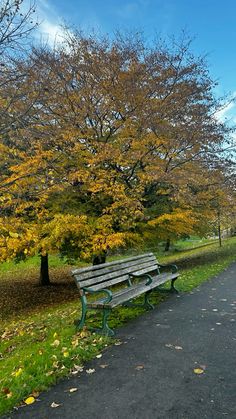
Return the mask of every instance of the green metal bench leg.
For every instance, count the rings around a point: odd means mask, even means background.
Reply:
[[[100,333],[101,333],[107,336],[114,336],[115,333],[114,332],[108,325],[107,321],[109,314],[110,316],[111,309],[103,309],[102,326]]]
[[[84,326],[86,317],[87,307],[87,301],[85,296],[83,295],[82,297],[81,295],[82,310],[81,318],[77,320],[74,322],[76,326],[78,329],[82,329]]]
[[[174,286],[174,282],[175,282],[177,278],[176,279],[172,279],[171,282],[171,287],[170,291],[174,293],[178,293],[176,294],[180,293],[178,291]]]
[[[152,290],[148,291],[145,293],[145,295],[144,304],[145,308],[150,309],[154,309],[154,306],[149,302],[149,298],[148,300],[150,293],[151,295]]]

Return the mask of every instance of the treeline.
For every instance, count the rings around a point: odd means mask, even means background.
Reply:
[[[0,48],[2,53],[0,67],[0,200],[1,204],[0,225],[0,260],[19,259],[38,253],[42,257],[41,283],[49,283],[47,254],[54,251],[71,258],[102,261],[108,251],[119,247],[140,245],[154,237],[167,241],[192,234],[205,235],[224,226],[231,226],[235,209],[235,179],[231,129],[217,119],[217,113],[223,104],[214,95],[215,82],[210,77],[204,58],[192,55],[190,41],[184,37],[166,44],[160,40],[148,45],[140,34],[130,35],[118,33],[113,37],[86,36],[79,31],[65,30],[63,40],[52,48],[45,46],[28,46],[29,35],[33,36],[31,21],[34,7],[21,16],[23,27],[19,26],[18,14],[22,1],[6,0],[12,14],[12,22],[8,29],[6,24],[8,17],[0,11]],[[14,38],[1,35],[11,28],[18,24],[18,32]]]

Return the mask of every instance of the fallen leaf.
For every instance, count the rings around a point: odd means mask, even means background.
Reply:
[[[60,345],[60,341],[56,339],[51,345],[51,346],[58,347]]]
[[[75,368],[77,372],[83,372],[84,368],[83,367],[78,365],[74,365],[74,369]]]
[[[87,330],[82,330],[79,335],[81,337],[79,338],[84,338],[90,335],[90,332]]]
[[[204,370],[201,368],[195,368],[194,371],[195,374],[199,375],[204,373]]]
[[[44,375],[49,376],[53,375],[54,371],[50,371],[48,372]]]
[[[115,346],[119,346],[122,345],[122,342],[120,341],[116,342],[115,341]]]
[[[70,388],[69,391],[71,393],[75,392],[79,389],[77,388]]]
[[[15,375],[13,376],[17,377],[22,374],[23,370],[24,369],[20,368],[19,369],[12,373],[12,375]]]
[[[103,364],[99,365],[101,369],[102,367],[103,369],[109,366],[107,365],[109,364]]]
[[[95,371],[95,369],[89,369],[85,371],[87,372],[85,373],[89,374],[93,374]]]
[[[180,346],[175,346],[174,348],[177,350],[181,350],[184,349]]]
[[[95,357],[99,359],[102,357],[102,354],[99,354]]]
[[[144,369],[144,366],[143,365],[139,365],[135,367],[136,370],[140,370]]]
[[[7,398],[11,398],[13,394],[10,390],[9,388],[3,388],[2,391],[2,393],[6,395]]]
[[[30,396],[24,400],[24,403],[27,405],[33,404],[35,402],[35,398],[32,396]]]
[[[61,404],[53,402],[52,401],[51,406],[52,408],[56,408],[60,406],[61,406]]]
[[[165,344],[165,347],[170,348],[174,347],[173,346],[172,344]]]

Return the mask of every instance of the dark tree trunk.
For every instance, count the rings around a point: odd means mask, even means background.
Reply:
[[[48,285],[50,285],[49,271],[48,260],[48,254],[44,255],[44,256],[42,255],[40,256],[41,260],[40,271],[40,275],[39,284],[43,286]]]
[[[220,210],[218,210],[218,232],[219,246],[222,247],[222,243],[221,228],[221,223],[220,214]]]
[[[166,252],[169,251],[170,247],[170,239],[169,238],[166,240],[165,249],[164,249]]]
[[[106,262],[106,252],[104,252],[106,251],[102,252],[99,254],[93,256],[93,260],[92,261],[93,265],[98,265]]]

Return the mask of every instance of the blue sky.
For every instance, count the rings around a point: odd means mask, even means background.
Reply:
[[[63,21],[81,28],[86,32],[90,32],[93,28],[102,33],[112,33],[116,28],[123,29],[139,29],[143,31],[147,38],[151,40],[154,35],[159,33],[163,36],[174,35],[178,36],[183,28],[194,40],[191,48],[195,54],[207,54],[207,59],[210,72],[213,78],[218,80],[219,84],[215,93],[220,96],[226,93],[236,94],[236,0],[118,0],[36,0],[39,18],[41,22],[41,37],[51,40],[60,34],[59,24]],[[236,105],[231,104],[219,114],[220,118],[229,118],[236,123]]]

